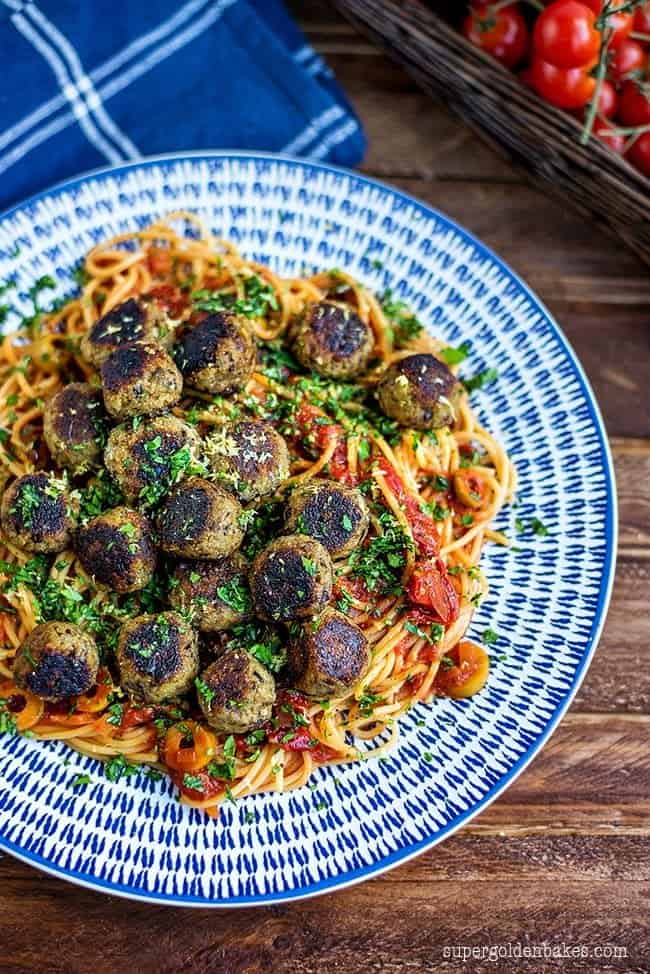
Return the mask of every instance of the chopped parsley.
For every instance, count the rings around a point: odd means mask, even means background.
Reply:
[[[498,635],[495,631],[490,628],[486,628],[483,633],[483,640],[486,645],[494,645],[498,640]]]
[[[549,530],[545,524],[538,518],[535,518],[531,521],[530,526],[534,534],[540,537],[544,537],[549,534]]]
[[[235,779],[235,765],[236,741],[234,736],[230,735],[226,739],[223,745],[223,762],[211,761],[208,765],[208,772],[211,777],[230,781]]]
[[[251,318],[262,318],[267,316],[270,311],[278,311],[278,301],[272,286],[263,280],[258,274],[240,277],[243,286],[244,298],[239,298],[231,293],[217,290],[213,291],[205,289],[192,292],[193,305],[195,309],[214,313],[227,310]]]
[[[195,685],[198,695],[205,704],[209,706],[216,694],[216,691],[209,686],[204,680],[199,677],[195,678]]]
[[[252,607],[250,591],[247,582],[243,576],[236,576],[217,588],[216,591],[218,598],[234,611],[243,614],[248,613]]]
[[[359,713],[364,717],[368,717],[372,715],[377,704],[385,702],[380,696],[371,692],[366,687],[358,700]]]
[[[405,552],[412,546],[410,540],[393,514],[384,508],[378,518],[384,533],[371,539],[369,543],[353,551],[348,558],[348,563],[354,576],[362,578],[369,591],[396,594],[401,591],[401,575],[406,562]]]
[[[182,781],[183,787],[197,791],[202,792],[204,791],[203,781],[200,776],[184,773]]]
[[[119,780],[123,777],[127,778],[138,774],[141,770],[139,766],[128,762],[124,755],[119,755],[110,759],[104,766],[104,771],[106,778],[110,781],[115,782]]]
[[[468,379],[462,380],[468,393],[484,388],[487,385],[493,382],[498,376],[498,370],[494,368],[489,368]]]
[[[80,787],[84,787],[90,784],[92,780],[89,774],[79,774],[73,779],[71,783],[71,787],[75,788]]]
[[[424,328],[405,302],[395,298],[391,289],[387,289],[378,297],[383,311],[391,327],[394,345],[401,346],[419,335]]]
[[[461,364],[467,357],[471,348],[471,343],[468,341],[464,341],[460,346],[456,347],[450,346],[442,349],[438,354],[443,361],[449,365]]]
[[[277,673],[282,667],[286,660],[286,651],[280,636],[273,630],[256,619],[236,624],[230,631],[230,637],[227,648],[243,649],[247,651],[272,672]]]

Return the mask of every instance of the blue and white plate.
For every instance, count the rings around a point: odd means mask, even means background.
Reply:
[[[313,268],[343,267],[373,289],[393,288],[435,333],[454,345],[468,338],[473,345],[466,372],[496,366],[499,380],[474,398],[482,421],[501,439],[516,463],[520,477],[518,518],[541,518],[549,536],[522,535],[517,552],[489,546],[483,555],[492,590],[473,620],[472,631],[478,639],[488,626],[499,634],[487,690],[472,700],[418,706],[402,720],[400,744],[388,759],[319,770],[313,788],[226,804],[217,822],[179,804],[169,783],[141,778],[109,783],[99,765],[65,748],[22,738],[0,738],[0,847],[48,872],[94,888],[149,901],[182,905],[225,906],[275,902],[317,894],[376,875],[434,845],[464,824],[500,794],[541,748],[570,703],[585,673],[603,625],[613,577],[616,541],[616,514],[612,464],[598,407],[576,357],[544,306],[493,253],[443,215],[396,191],[344,170],[272,156],[217,152],[154,159],[81,177],[25,202],[0,218],[0,278],[15,277],[22,295],[41,274],[54,274],[62,295],[72,289],[71,269],[98,240],[143,226],[161,215],[180,208],[198,211],[218,235],[234,240],[243,253],[289,276]],[[512,534],[515,512],[504,511],[498,525]],[[70,785],[78,773],[89,773],[92,784],[76,790]]]

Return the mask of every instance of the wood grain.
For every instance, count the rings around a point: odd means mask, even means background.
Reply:
[[[290,5],[349,92],[371,140],[364,169],[439,207],[485,240],[531,284],[563,325],[595,387],[612,438],[620,505],[620,560],[610,613],[598,652],[569,713],[542,752],[505,793],[466,828],[430,852],[373,881],[326,897],[261,910],[217,911],[153,907],[92,893],[39,873],[7,856],[0,859],[0,973],[41,971],[54,974],[169,974],[340,974],[358,970],[391,974],[517,972],[585,974],[650,971],[650,616],[650,335],[648,328],[650,277],[631,255],[521,181],[521,177],[443,109],[418,92],[410,79],[348,26],[325,0],[291,0]],[[487,946],[515,941],[531,944],[619,944],[627,950],[627,958],[481,961],[445,958],[444,949],[453,945]]]

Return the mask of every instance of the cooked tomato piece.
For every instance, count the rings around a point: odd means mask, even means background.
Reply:
[[[457,620],[460,610],[460,603],[458,594],[441,559],[432,558],[419,563],[416,567],[409,581],[407,588],[407,595],[411,602],[419,606],[430,609],[435,613],[436,620],[446,626]]]
[[[385,481],[404,512],[411,528],[412,533],[420,554],[428,557],[439,554],[439,538],[437,529],[432,517],[424,512],[421,508],[418,499],[407,491],[400,477],[386,458],[382,456],[378,462],[378,466],[384,475]]]
[[[458,699],[470,697],[480,691],[486,683],[489,673],[489,656],[484,648],[468,640],[463,640],[444,657],[434,682],[434,689],[437,694]],[[445,665],[447,659],[449,664]]]

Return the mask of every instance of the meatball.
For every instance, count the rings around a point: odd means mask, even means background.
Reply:
[[[424,353],[407,356],[396,362],[385,372],[377,387],[377,395],[382,411],[401,425],[417,429],[434,429],[453,424],[455,417],[454,409],[462,390],[460,383],[444,363],[431,354]]]
[[[174,323],[170,321],[162,308],[154,301],[131,298],[114,308],[93,324],[89,330],[81,339],[80,348],[83,358],[98,369],[118,347],[129,343],[142,340],[167,344],[173,336]]]
[[[296,488],[289,499],[286,512],[286,525],[289,532],[297,532],[314,538],[326,547],[332,558],[343,558],[360,545],[366,535],[369,524],[369,512],[363,496],[357,489],[344,486],[332,481],[316,481]]]
[[[355,686],[369,668],[370,652],[367,640],[361,629],[346,618],[342,613],[327,607],[317,619],[302,628],[300,633],[290,639],[288,650],[288,665],[292,680],[291,685],[309,696],[320,698],[340,696]]]
[[[246,319],[239,315],[224,311],[210,314],[184,334],[175,349],[175,359],[188,385],[212,394],[228,394],[242,389],[253,372],[256,356],[256,345],[250,325]]]
[[[146,342],[134,342],[119,347],[105,360],[100,369],[105,407],[110,414],[119,419],[143,415],[153,415],[164,411],[177,403],[182,395],[183,381],[182,376],[168,353],[161,346]]]
[[[191,558],[204,559],[221,558],[232,553],[241,545],[244,535],[240,522],[243,511],[238,501],[224,489],[198,477],[190,477],[175,488],[162,505],[158,519],[159,545],[165,552]]]
[[[45,700],[55,701],[85,693],[96,683],[99,661],[98,649],[92,636],[76,625],[60,621],[51,621],[40,624],[27,636],[18,650],[14,661],[13,676],[18,687],[29,691]]]
[[[205,445],[206,456],[218,481],[238,496],[241,501],[248,502],[272,493],[289,475],[289,455],[285,440],[268,422],[251,420],[228,424],[211,435]]]
[[[45,442],[56,465],[67,469],[74,476],[84,474],[97,464],[101,457],[103,443],[107,432],[107,421],[102,401],[101,390],[87,383],[71,383],[55,394],[45,405],[43,416],[43,430]]]
[[[154,503],[185,476],[188,470],[198,464],[202,446],[200,437],[193,427],[172,415],[153,418],[142,424],[136,420],[115,427],[109,435],[104,457],[105,465],[127,499],[132,502],[137,500],[145,505]]]
[[[219,733],[244,733],[270,720],[275,699],[275,681],[270,672],[245,650],[231,649],[224,653],[202,673],[198,686],[198,700],[207,722]]]
[[[124,507],[117,507],[94,518],[77,531],[74,543],[75,552],[85,571],[99,583],[119,593],[127,593],[140,590],[146,586],[153,576],[156,563],[156,553],[152,538],[152,526],[148,519],[139,513]]]
[[[78,500],[67,492],[65,482],[47,473],[42,472],[22,476],[13,482],[4,493],[0,510],[0,516],[3,533],[9,541],[30,552],[57,553],[69,546],[79,507]]]
[[[365,371],[374,349],[374,336],[371,328],[347,305],[324,301],[308,306],[293,326],[291,332],[291,346],[294,355],[304,367],[326,377],[344,379],[357,376]]]
[[[251,589],[255,614],[266,620],[284,622],[316,615],[330,599],[332,591],[333,575],[332,563],[325,547],[320,542],[305,536],[296,534],[282,537],[275,540],[255,558],[251,570]]]
[[[151,704],[161,704],[186,694],[192,687],[198,672],[198,640],[196,634],[180,615],[174,612],[165,612],[160,614],[142,615],[128,621],[120,629],[116,654],[120,675],[120,683],[123,689],[134,697]]]
[[[177,564],[172,577],[169,600],[172,607],[184,611],[193,611],[194,624],[201,632],[214,632],[227,629],[249,617],[251,610],[251,602],[247,576],[248,564],[240,553],[215,561],[182,561]]]

